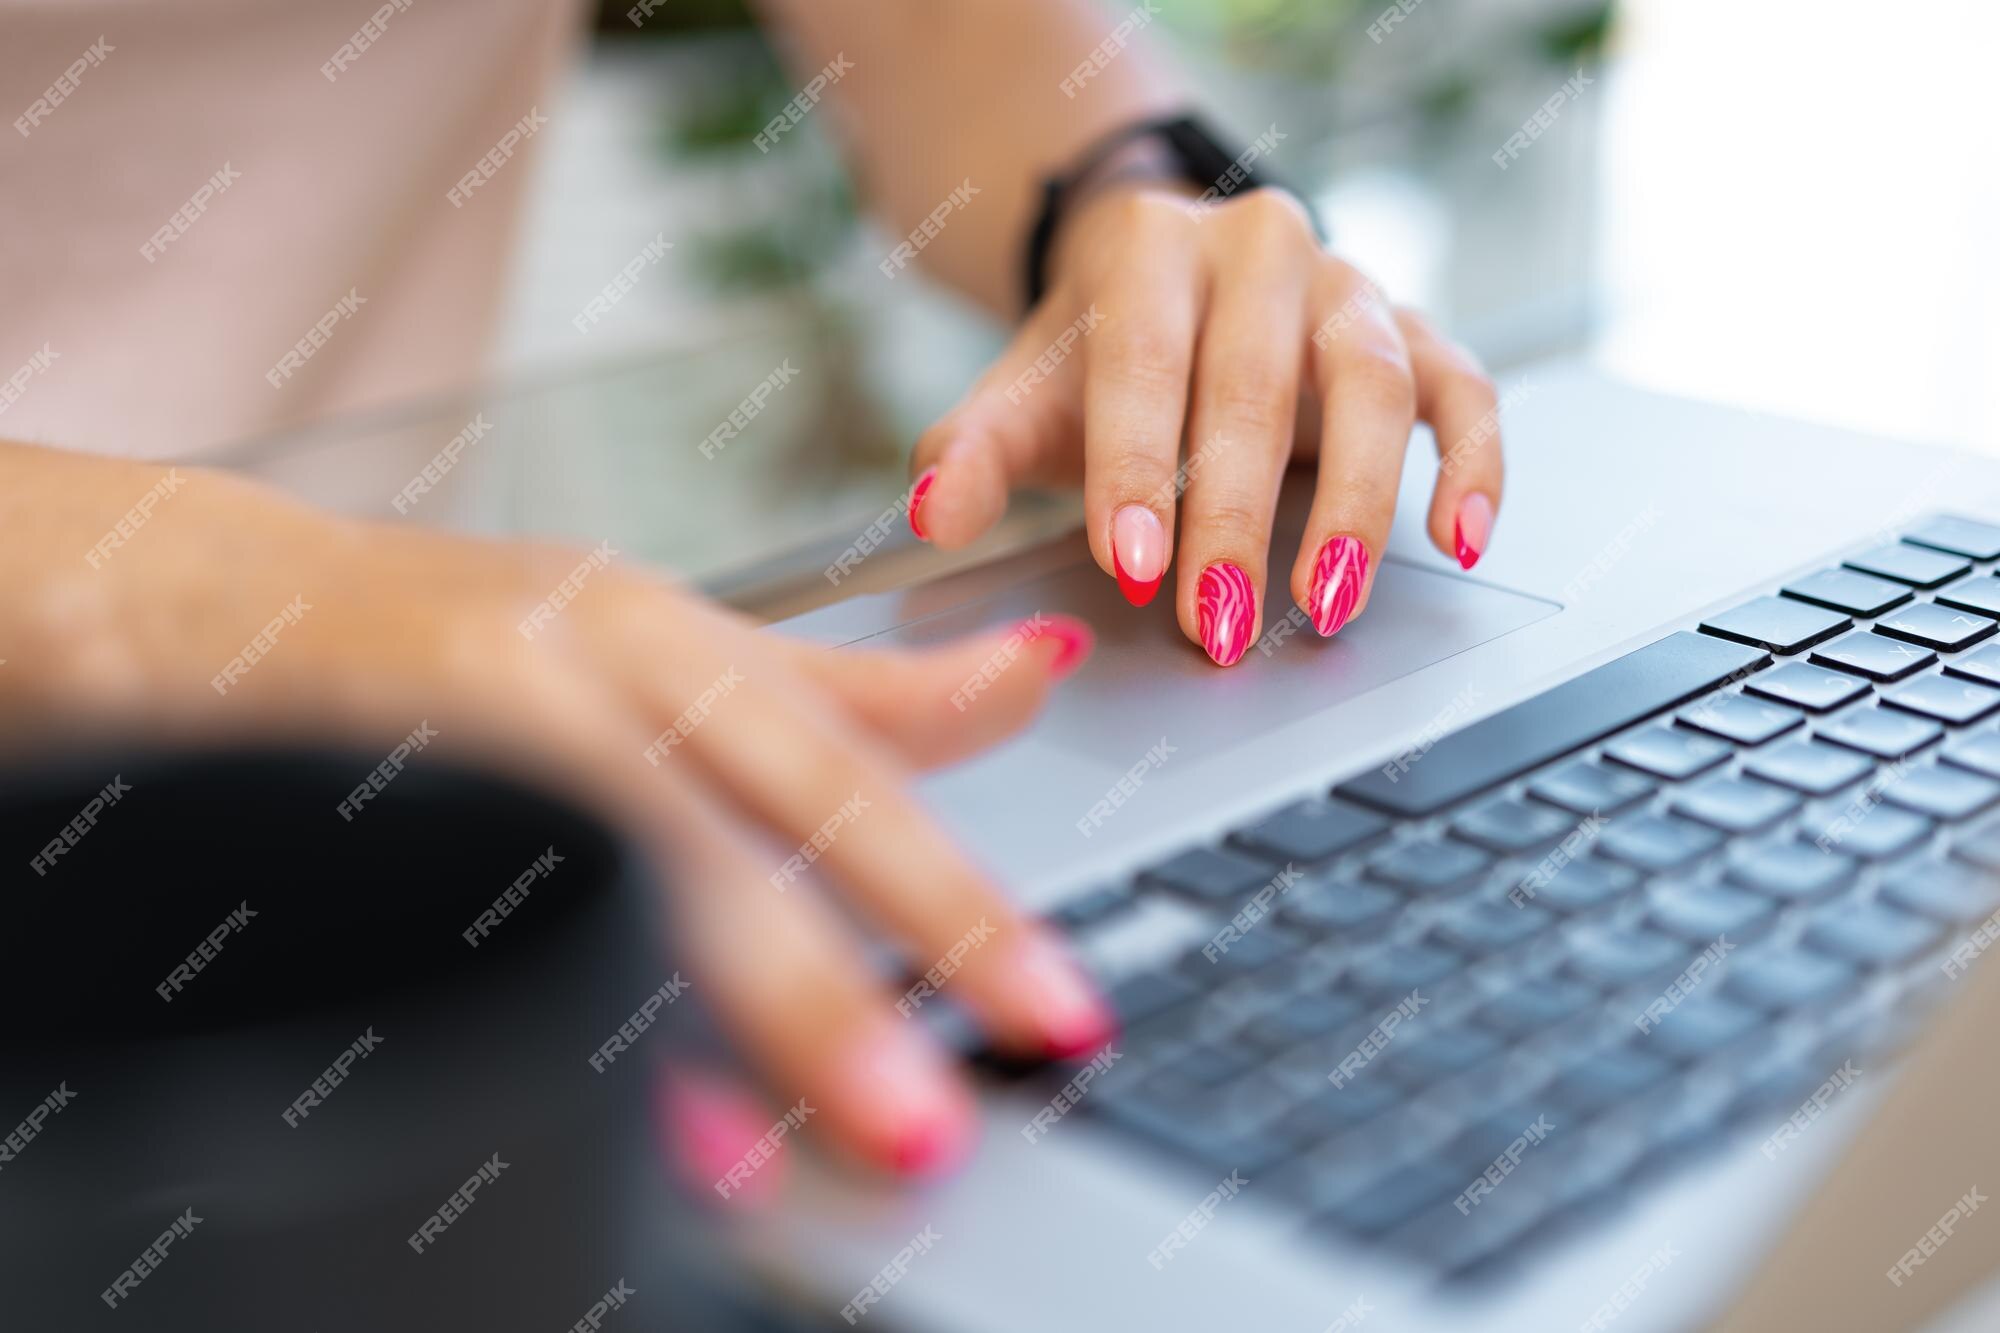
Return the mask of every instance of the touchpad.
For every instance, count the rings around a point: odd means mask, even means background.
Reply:
[[[1219,668],[1180,632],[1174,612],[1171,580],[1147,609],[1131,608],[1078,542],[1076,559],[976,599],[933,610],[921,596],[906,608],[920,614],[879,637],[912,644],[950,639],[1038,612],[1075,614],[1097,632],[1097,649],[1085,668],[1055,692],[1033,729],[1034,739],[1110,768],[1160,740],[1164,720],[1171,719],[1173,742],[1193,756],[1214,754],[1348,701],[1367,691],[1544,618],[1561,608],[1553,602],[1387,558],[1380,567],[1366,613],[1331,639],[1322,639],[1293,607],[1287,590],[1279,584],[1266,609],[1261,637],[1232,669]]]

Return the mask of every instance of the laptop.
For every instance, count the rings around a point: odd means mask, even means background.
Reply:
[[[1079,615],[1097,630],[1098,651],[1024,736],[926,781],[929,802],[1022,900],[1066,929],[1125,1019],[1123,1038],[1088,1065],[997,1072],[986,1082],[985,1137],[965,1171],[929,1189],[890,1191],[832,1172],[806,1174],[791,1208],[746,1224],[743,1245],[767,1273],[849,1323],[924,1329],[1668,1330],[1708,1326],[1753,1279],[1763,1315],[1821,1309],[1799,1327],[1926,1327],[1993,1271],[2000,1217],[1979,1215],[1977,1162],[1993,1158],[1939,1107],[1970,1099],[1990,1139],[1993,1089],[1976,1013],[1918,1094],[1897,1088],[1899,1054],[1947,1000],[1965,996],[2000,901],[2000,468],[2000,462],[1645,393],[1572,363],[1530,369],[1502,385],[1510,476],[1493,546],[1470,574],[1433,551],[1420,528],[1436,466],[1429,438],[1414,438],[1396,525],[1366,616],[1329,641],[1301,627],[1276,576],[1260,642],[1225,672],[1182,638],[1167,604],[1132,610],[1073,535],[920,585],[822,607],[780,628],[827,644],[925,643],[1040,611]],[[1305,498],[1288,488],[1273,549],[1280,570],[1295,549]],[[1886,1097],[1898,1118],[1894,1137],[1854,1135]],[[1816,1187],[1852,1206],[1789,1224]]]

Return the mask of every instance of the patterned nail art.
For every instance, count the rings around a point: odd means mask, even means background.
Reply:
[[[936,467],[926,469],[919,477],[911,490],[907,517],[909,525],[914,535],[923,540],[928,540],[928,536],[920,521],[920,506],[936,478]]]
[[[1357,538],[1342,535],[1331,538],[1322,547],[1316,559],[1308,609],[1318,634],[1329,638],[1345,624],[1357,604],[1368,567],[1368,552]]]
[[[1198,587],[1197,614],[1199,631],[1205,649],[1217,664],[1229,667],[1239,660],[1249,645],[1256,612],[1254,589],[1246,572],[1234,563],[1218,562],[1204,569]]]

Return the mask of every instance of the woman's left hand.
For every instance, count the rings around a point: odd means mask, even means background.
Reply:
[[[1137,607],[1151,602],[1168,568],[1178,519],[1177,617],[1184,633],[1222,666],[1234,664],[1257,637],[1265,612],[1267,562],[1279,485],[1290,458],[1319,455],[1317,483],[1303,541],[1291,565],[1289,594],[1320,634],[1330,636],[1365,608],[1392,520],[1409,433],[1417,418],[1432,425],[1443,459],[1427,523],[1432,542],[1469,569],[1487,546],[1503,480],[1495,391],[1476,360],[1410,311],[1391,307],[1362,273],[1321,247],[1300,204],[1284,193],[1264,188],[1208,204],[1180,185],[1152,184],[1105,189],[1069,216],[1052,259],[1050,288],[1005,352],[953,410],[923,435],[913,455],[912,528],[948,549],[969,543],[999,519],[1014,486],[1082,483],[1091,553]]]

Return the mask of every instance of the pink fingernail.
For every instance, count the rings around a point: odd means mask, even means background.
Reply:
[[[1148,506],[1128,504],[1119,508],[1112,517],[1112,550],[1118,587],[1134,607],[1145,607],[1156,595],[1165,569],[1167,552],[1164,528],[1160,519]]]
[[[1321,548],[1316,559],[1308,606],[1315,628],[1322,636],[1329,637],[1338,632],[1351,616],[1358,601],[1368,568],[1368,553],[1359,539],[1344,535],[1331,538]]]
[[[969,1099],[940,1054],[917,1031],[885,1024],[860,1041],[841,1064],[839,1076],[846,1084],[845,1094],[872,1122],[872,1140],[865,1148],[884,1166],[906,1174],[921,1175],[941,1171],[960,1159],[973,1140],[974,1119]]]
[[[1065,615],[1040,615],[1035,619],[1022,622],[1016,629],[1031,636],[1050,638],[1059,644],[1058,654],[1050,666],[1052,680],[1060,681],[1070,675],[1087,660],[1094,648],[1094,633],[1086,622]]]
[[[1117,1031],[1116,1019],[1061,943],[1037,933],[1026,938],[1013,959],[1014,970],[1029,995],[1031,1008],[1042,1034],[1047,1055],[1065,1060],[1092,1050],[1109,1041]]]
[[[780,1192],[786,1167],[781,1157],[766,1157],[753,1172],[728,1179],[729,1172],[743,1162],[746,1152],[768,1132],[772,1118],[756,1099],[735,1082],[703,1071],[664,1071],[657,1089],[658,1122],[670,1157],[699,1197],[712,1189],[726,1199],[758,1204]]]
[[[920,521],[920,508],[923,501],[936,478],[937,467],[933,466],[926,469],[918,478],[911,489],[908,507],[908,521],[913,534],[922,540],[928,540],[928,536]]]
[[[1495,510],[1491,499],[1481,492],[1470,492],[1461,501],[1455,520],[1454,537],[1457,558],[1463,569],[1468,570],[1476,563],[1489,543]]]
[[[1248,647],[1256,613],[1254,588],[1246,572],[1232,562],[1217,562],[1204,569],[1198,586],[1197,603],[1198,630],[1205,649],[1217,665],[1230,666],[1239,660]]]

